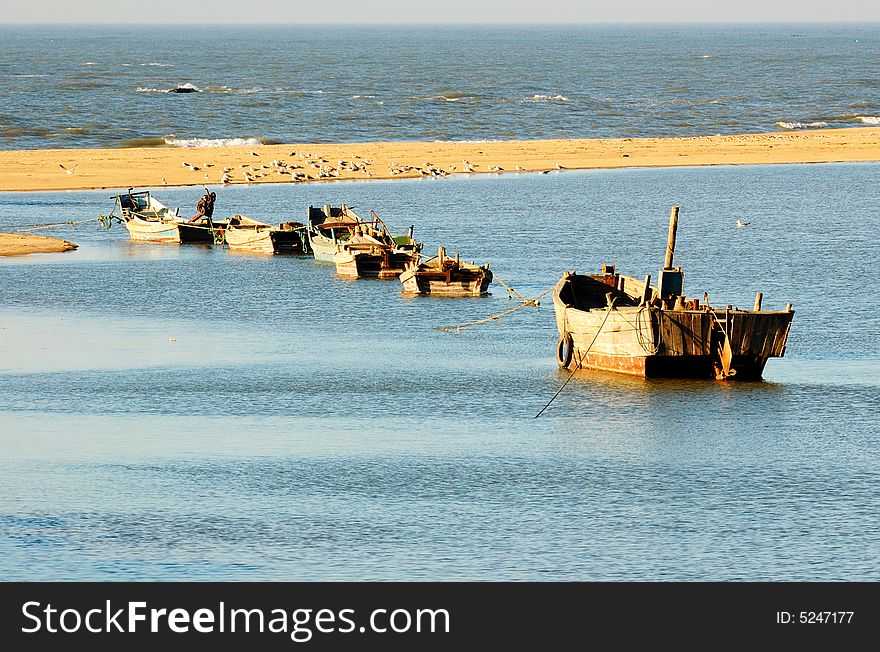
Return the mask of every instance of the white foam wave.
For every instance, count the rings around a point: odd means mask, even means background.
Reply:
[[[806,123],[795,121],[779,121],[774,124],[782,128],[790,130],[805,129],[812,129],[828,127],[828,123],[823,121],[818,121]]]
[[[474,95],[470,95],[462,93],[452,93],[448,94],[444,94],[428,97],[429,100],[440,100],[448,102],[459,102],[463,100],[471,100],[478,99],[478,97]],[[420,99],[415,97],[412,99]]]
[[[857,120],[865,124],[874,125],[880,125],[880,116],[857,116]]]
[[[97,65],[96,63],[91,61],[88,61],[84,63],[81,65],[88,66],[93,66]]]
[[[377,96],[373,95],[353,95],[349,98],[354,99],[373,99]]]
[[[560,94],[552,96],[547,95],[543,94],[536,94],[532,96],[531,101],[536,102],[567,102],[569,98]]]
[[[260,140],[256,138],[199,138],[181,139],[174,137],[165,137],[165,143],[169,145],[186,148],[201,147],[220,147],[243,146],[254,146],[262,144]]]
[[[160,89],[149,87],[137,87],[135,92],[146,93],[168,93],[171,92],[167,89]]]
[[[47,74],[14,74],[10,77],[17,78],[44,78],[50,76]]]

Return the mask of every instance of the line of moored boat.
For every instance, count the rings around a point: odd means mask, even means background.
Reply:
[[[672,207],[665,259],[653,286],[650,274],[641,280],[618,273],[614,265],[604,264],[600,274],[564,273],[552,292],[558,332],[557,361],[563,369],[587,368],[648,377],[675,377],[759,380],[769,357],[783,357],[794,312],[790,303],[782,310],[762,310],[762,293],[758,291],[752,311],[711,305],[705,292],[702,299],[684,296],[684,271],[673,263],[679,208]],[[462,262],[459,256],[449,257],[441,246],[436,257],[425,259],[422,255],[423,244],[413,238],[413,226],[403,235],[395,235],[373,210],[368,221],[346,206],[308,207],[306,223],[288,222],[273,226],[239,214],[219,223],[201,215],[188,221],[159,202],[147,192],[128,193],[115,198],[132,239],[156,242],[208,242],[227,245],[233,251],[310,254],[318,261],[333,262],[340,277],[400,279],[406,293],[453,296],[481,296],[494,278],[487,265]]]
[[[338,206],[308,207],[306,223],[291,221],[273,225],[242,215],[235,215],[223,221],[204,216],[190,220],[164,205],[147,191],[130,192],[113,197],[120,212],[118,219],[125,224],[132,240],[159,243],[204,243],[228,246],[230,251],[266,254],[288,254],[313,255],[315,260],[334,263],[338,275],[348,278],[400,279],[405,293],[421,295],[464,296],[481,296],[486,294],[493,277],[488,265],[464,262],[459,255],[450,258],[441,245],[436,256],[427,259],[422,253],[423,243],[414,240],[412,225],[407,233],[395,235],[373,210],[365,220],[346,205]]]

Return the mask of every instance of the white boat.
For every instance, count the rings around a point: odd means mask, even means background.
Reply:
[[[179,208],[173,211],[159,201],[147,191],[133,193],[129,192],[114,197],[120,212],[120,217],[127,229],[132,240],[160,243],[211,243],[223,241],[223,231],[226,224],[222,222],[214,222],[208,218],[203,218],[192,224],[179,214]]]
[[[337,208],[327,205],[320,208],[309,206],[307,215],[309,244],[316,261],[333,262],[336,254],[341,249],[340,245],[353,235],[356,227],[364,222],[351,208],[344,204]]]

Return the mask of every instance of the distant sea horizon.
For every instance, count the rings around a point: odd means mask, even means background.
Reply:
[[[793,23],[563,24],[227,25],[0,24],[0,149],[15,149],[324,142],[528,140],[535,139],[688,136],[880,125],[880,23]]]

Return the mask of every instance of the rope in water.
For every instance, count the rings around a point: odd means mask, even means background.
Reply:
[[[521,299],[522,303],[516,307],[482,319],[462,324],[446,326],[435,327],[435,330],[448,332],[486,323],[497,320],[505,316],[529,306],[535,307],[539,306],[538,300],[553,291],[553,287],[530,299]]]
[[[589,345],[583,353],[578,355],[578,361],[562,385],[551,398],[534,417],[536,420],[544,412],[561,393],[578,370],[581,369],[583,361],[597,339],[609,316],[616,300],[616,298],[611,301],[601,324]]]
[[[494,275],[494,279],[500,284],[507,290],[509,294],[515,297],[525,304],[528,304],[531,300],[527,299],[521,295],[515,290],[510,286],[503,281],[498,275]]]
[[[16,229],[20,232],[25,232],[70,226],[75,226],[79,224],[83,224],[87,222],[92,222],[96,220],[70,220],[65,222],[52,224],[40,225],[36,225],[28,227],[23,227]],[[97,219],[98,222],[105,223],[104,216],[99,216]],[[107,217],[113,217],[112,215]]]

